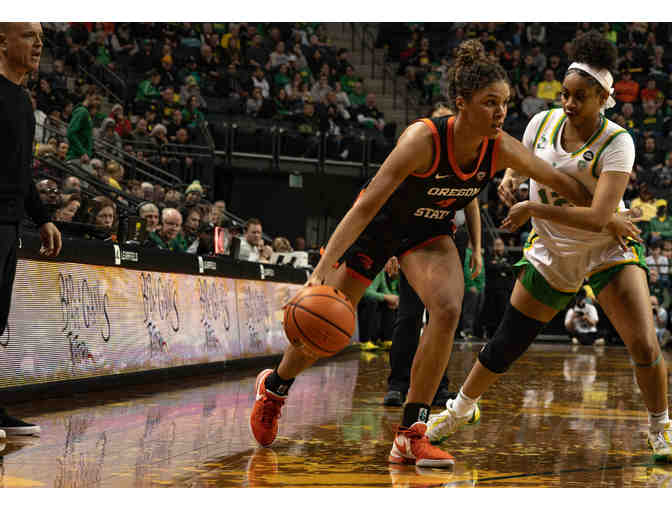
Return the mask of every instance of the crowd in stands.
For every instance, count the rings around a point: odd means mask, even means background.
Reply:
[[[49,63],[26,84],[34,103],[36,123],[35,176],[41,196],[57,221],[95,225],[104,233],[85,235],[115,240],[123,217],[138,215],[145,219],[148,245],[177,252],[232,254],[250,260],[279,261],[278,253],[296,253],[286,259],[307,267],[303,246],[292,247],[286,238],[263,241],[262,220],[232,222],[222,200],[217,200],[206,176],[207,159],[198,148],[206,145],[203,121],[224,115],[265,126],[272,122],[287,129],[284,150],[291,155],[314,157],[321,142],[320,133],[327,134],[327,158],[353,159],[354,140],[366,133],[383,159],[394,143],[396,126],[387,122],[364,78],[356,75],[348,48],[334,48],[320,23],[76,23],[44,23]],[[571,38],[582,32],[596,28],[616,45],[620,54],[614,82],[616,105],[605,114],[626,129],[636,142],[637,156],[625,198],[640,227],[647,246],[651,288],[659,307],[668,312],[671,304],[669,267],[672,256],[672,55],[665,49],[672,40],[672,24],[665,23],[384,23],[379,25],[378,45],[387,47],[388,58],[427,104],[445,98],[445,73],[461,40],[477,37],[509,73],[512,90],[505,130],[520,138],[529,119],[541,110],[560,106],[561,81],[572,58]],[[497,180],[480,197],[483,208],[498,226],[508,210],[496,195]],[[469,306],[479,311],[490,298],[491,278],[498,271],[486,268],[484,286],[468,290]],[[499,232],[505,250],[519,249],[529,232],[529,226],[513,234]],[[525,184],[518,191],[520,201],[530,197]],[[465,336],[471,335],[474,324],[468,321],[463,328]],[[488,247],[487,259],[497,249]],[[88,179],[73,170],[84,170]]]

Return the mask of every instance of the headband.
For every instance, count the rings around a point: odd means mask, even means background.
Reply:
[[[592,77],[610,94],[605,104],[603,109],[608,109],[613,107],[616,103],[613,97],[614,89],[612,86],[614,81],[611,73],[606,69],[599,70],[584,63],[574,62],[569,66],[568,71],[572,69],[577,69],[583,71]]]

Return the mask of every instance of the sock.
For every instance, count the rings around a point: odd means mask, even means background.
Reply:
[[[276,368],[265,380],[265,388],[276,395],[281,396],[286,396],[289,390],[295,379],[286,380],[281,378],[278,373]]]
[[[664,429],[667,424],[670,420],[667,407],[665,410],[659,413],[649,413],[649,424],[651,431],[659,432]]]
[[[452,404],[452,408],[459,417],[463,416],[467,414],[473,410],[473,406],[477,403],[478,398],[474,399],[467,397],[463,392],[461,387],[457,397]]]
[[[407,428],[411,427],[414,423],[419,422],[426,423],[429,417],[430,407],[423,403],[406,403],[404,407],[403,420],[401,426]]]

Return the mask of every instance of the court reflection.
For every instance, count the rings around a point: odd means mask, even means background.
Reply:
[[[283,412],[278,437],[272,448],[257,448],[247,429],[253,398],[253,385],[257,370],[151,384],[105,392],[73,395],[70,399],[51,399],[13,407],[16,413],[42,426],[42,437],[0,442],[0,485],[7,487],[440,487],[672,487],[672,467],[653,464],[645,440],[647,418],[625,349],[536,345],[481,399],[482,420],[479,425],[461,430],[441,445],[458,459],[454,469],[442,470],[387,465],[387,457],[402,410],[382,407],[389,364],[386,352],[350,353],[314,367],[297,380]],[[448,371],[454,390],[464,380],[481,346],[477,344],[457,344]]]

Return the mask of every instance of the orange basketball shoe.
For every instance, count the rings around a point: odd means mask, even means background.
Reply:
[[[274,371],[271,369],[264,369],[257,377],[255,385],[256,400],[254,404],[250,418],[250,429],[253,436],[257,443],[263,447],[270,446],[276,438],[278,430],[278,421],[281,415],[281,408],[284,404],[287,397],[280,396],[266,390],[264,382],[267,376]]]
[[[419,467],[436,467],[441,468],[454,466],[455,460],[453,456],[437,447],[432,445],[429,440],[425,435],[427,425],[421,422],[417,422],[408,428],[399,427],[388,459],[391,464],[414,464]]]

